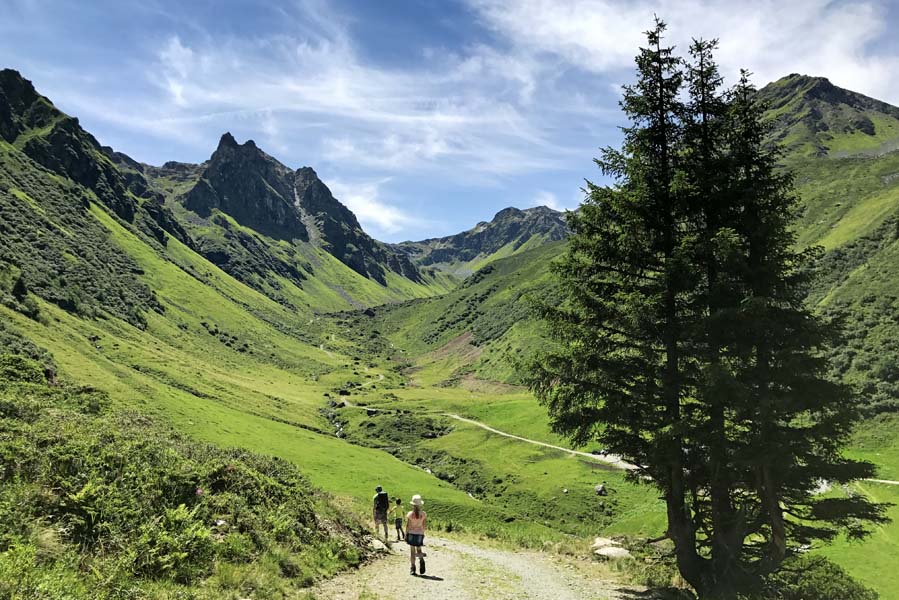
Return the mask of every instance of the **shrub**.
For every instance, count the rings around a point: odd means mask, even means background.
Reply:
[[[856,581],[843,569],[824,557],[803,555],[789,560],[782,567],[769,581],[769,594],[767,598],[771,600],[877,600],[879,594]]]

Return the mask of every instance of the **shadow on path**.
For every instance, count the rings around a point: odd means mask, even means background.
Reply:
[[[416,575],[417,578],[422,579],[434,581],[444,581],[444,579],[440,577],[431,575]]]
[[[658,588],[641,591],[625,588],[616,589],[622,600],[692,600],[696,597],[686,590],[675,588]]]

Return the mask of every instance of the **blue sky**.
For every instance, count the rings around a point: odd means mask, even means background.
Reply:
[[[899,105],[899,40],[888,32],[899,25],[897,1],[769,0],[734,2],[726,0],[354,0],[273,2],[128,0],[102,1],[0,0],[0,66],[16,67],[64,111],[76,116],[100,141],[151,165],[170,160],[200,162],[209,157],[223,131],[231,131],[241,142],[249,138],[290,167],[312,166],[373,236],[390,241],[445,235],[467,229],[507,206],[576,207],[584,178],[599,178],[592,160],[600,146],[617,143],[621,117],[617,105],[619,85],[632,79],[632,58],[655,12],[670,23],[670,41],[684,47],[691,37],[719,37],[722,70],[732,77],[741,66],[753,70],[758,85],[792,72],[827,76],[838,84]]]

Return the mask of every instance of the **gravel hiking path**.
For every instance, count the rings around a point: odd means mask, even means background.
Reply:
[[[425,576],[410,576],[409,571],[408,548],[404,543],[394,543],[389,554],[357,570],[324,582],[312,590],[313,598],[325,600],[384,600],[403,599],[426,600],[525,600],[621,600],[644,597],[639,589],[626,587],[611,581],[590,577],[571,564],[550,554],[528,551],[512,551],[480,547],[457,541],[439,538],[427,538],[427,570]]]
[[[585,457],[594,461],[607,464],[615,468],[626,470],[634,470],[638,468],[634,465],[628,463],[617,456],[609,454],[594,454],[566,448],[526,438],[498,430],[484,423],[455,414],[445,412],[445,416],[479,427],[498,435],[528,443],[556,450],[574,455]]]
[[[455,414],[449,413],[443,415],[463,422],[477,426],[498,435],[535,445],[545,447],[575,455],[589,458],[595,461],[604,463],[616,468],[624,470],[633,470],[638,468],[636,466],[626,462],[616,455],[608,454],[592,454],[558,446],[512,434],[498,430],[484,423]],[[899,486],[899,481],[894,480],[878,479],[870,478],[862,480],[869,482],[895,486]]]

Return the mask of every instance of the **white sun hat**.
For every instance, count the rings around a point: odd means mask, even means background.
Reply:
[[[417,494],[412,497],[411,502],[412,506],[422,506],[424,503],[422,497]]]

